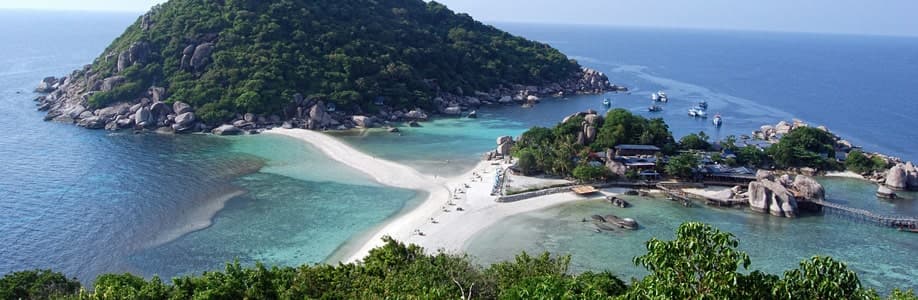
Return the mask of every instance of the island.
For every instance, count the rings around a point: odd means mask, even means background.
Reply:
[[[610,83],[603,73],[583,67],[549,45],[518,37],[453,12],[440,3],[417,0],[389,1],[205,1],[173,0],[157,6],[139,18],[92,63],[63,77],[47,77],[39,83],[38,110],[47,111],[46,120],[73,123],[89,129],[131,129],[170,133],[209,132],[232,134],[268,127],[302,128],[316,130],[384,126],[389,122],[426,120],[432,115],[461,115],[487,104],[533,103],[544,97],[601,93],[625,89]]]

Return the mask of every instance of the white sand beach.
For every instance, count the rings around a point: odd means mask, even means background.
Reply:
[[[529,199],[511,203],[498,203],[495,196],[490,196],[497,166],[485,161],[481,162],[472,170],[460,176],[449,178],[437,178],[423,174],[412,168],[363,153],[326,134],[300,129],[273,129],[264,133],[282,135],[299,139],[312,145],[333,159],[367,174],[383,185],[428,192],[428,199],[411,211],[396,217],[380,227],[348,255],[343,262],[353,262],[364,258],[371,249],[381,245],[382,236],[390,236],[399,241],[416,244],[432,252],[439,250],[450,252],[462,251],[467,241],[477,233],[506,217],[537,210],[569,202],[588,199],[571,193],[563,193]]]
[[[827,177],[836,177],[849,178],[865,180],[867,179],[861,175],[851,171],[838,172],[834,171],[832,172],[828,172],[824,175]]]

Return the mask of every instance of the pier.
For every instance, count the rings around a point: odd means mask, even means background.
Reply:
[[[905,228],[914,229],[918,228],[918,218],[912,217],[881,215],[862,209],[849,207],[842,204],[819,200],[814,201],[805,201],[822,207],[824,212],[829,212],[841,215],[865,222],[872,223],[881,226],[896,228]]]

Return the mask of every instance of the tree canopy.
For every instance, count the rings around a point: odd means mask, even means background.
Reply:
[[[579,69],[579,65],[548,45],[521,38],[476,21],[466,14],[456,14],[440,3],[417,0],[289,0],[267,1],[239,0],[172,0],[153,8],[149,14],[140,18],[115,40],[93,64],[93,70],[103,78],[115,75],[125,76],[126,82],[114,90],[94,94],[89,102],[98,106],[117,101],[125,101],[153,85],[166,87],[170,93],[169,101],[183,101],[196,106],[204,119],[221,119],[235,112],[276,113],[296,94],[323,96],[344,110],[372,109],[372,99],[385,96],[387,105],[398,107],[427,107],[437,88],[451,92],[461,89],[467,93],[478,90],[485,91],[503,84],[537,85],[566,79]],[[213,46],[205,67],[183,68],[183,57],[187,48],[207,43]],[[139,44],[149,51],[144,64],[118,71],[119,55]]]
[[[635,264],[645,267],[650,274],[628,286],[609,271],[572,274],[569,270],[571,256],[553,256],[547,253],[532,256],[524,252],[512,260],[483,267],[473,264],[469,256],[443,253],[428,254],[418,246],[405,244],[386,238],[384,245],[373,250],[361,263],[268,268],[260,264],[245,268],[236,263],[227,264],[223,271],[206,272],[200,275],[174,278],[170,285],[155,277],[149,280],[129,274],[106,274],[98,277],[91,291],[86,291],[74,280],[50,271],[26,271],[7,274],[0,279],[0,299],[338,299],[881,299],[875,291],[863,287],[856,274],[844,264],[827,257],[815,257],[801,262],[799,268],[786,271],[782,277],[757,271],[741,272],[750,268],[751,260],[747,254],[737,249],[739,242],[733,235],[704,224],[689,222],[678,227],[674,241],[652,239],[646,243],[647,253],[634,259]],[[892,290],[888,299],[905,300],[918,300],[912,290]]]

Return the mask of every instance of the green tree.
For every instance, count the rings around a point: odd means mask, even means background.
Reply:
[[[579,180],[584,181],[589,181],[598,180],[604,178],[607,174],[607,168],[600,166],[595,166],[582,165],[575,167],[572,173],[573,177]]]
[[[867,293],[862,287],[856,273],[848,269],[845,264],[834,260],[828,257],[817,257],[801,262],[799,268],[785,272],[784,278],[775,286],[775,292],[777,296],[787,299],[848,299],[863,298]]]
[[[524,149],[516,151],[516,155],[518,158],[517,165],[520,169],[524,175],[531,175],[537,173],[539,169],[538,163],[532,149],[524,148]]]
[[[793,130],[782,138],[778,143],[768,148],[767,152],[772,158],[778,167],[784,168],[791,167],[802,167],[827,168],[831,166],[828,162],[829,157],[834,160],[834,145],[835,141],[833,136],[827,132],[816,128],[806,127],[802,127]]]
[[[685,179],[691,178],[695,169],[699,164],[700,161],[697,155],[692,153],[684,153],[669,159],[664,168],[666,174],[675,177]]]
[[[14,272],[4,275],[0,280],[0,299],[46,299],[75,294],[80,290],[80,283],[75,279],[69,279],[62,274],[48,270],[34,270],[32,271],[26,271]]]
[[[711,146],[707,139],[708,139],[707,135],[703,131],[698,134],[690,134],[685,136],[681,139],[679,143],[681,149],[686,150],[707,150],[711,148]]]
[[[630,299],[738,299],[744,287],[739,285],[744,276],[736,270],[741,267],[746,270],[751,262],[747,254],[737,250],[738,242],[732,234],[720,231],[710,226],[701,223],[689,222],[681,225],[677,230],[675,239],[671,241],[664,241],[654,238],[647,242],[646,246],[648,253],[634,259],[635,264],[645,267],[651,272],[640,281],[636,282],[626,296]]]

